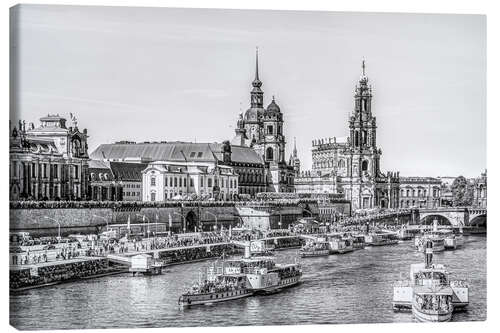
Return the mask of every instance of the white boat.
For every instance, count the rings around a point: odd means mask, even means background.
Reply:
[[[183,307],[198,305],[209,304],[238,299],[251,296],[254,292],[248,288],[247,278],[245,274],[225,274],[219,273],[209,270],[206,279],[202,280],[195,284],[187,291],[180,296],[178,300],[178,304]]]
[[[402,226],[397,232],[398,239],[401,240],[409,240],[413,238],[413,234],[411,234],[405,226]]]
[[[452,297],[453,293],[452,289],[449,287],[443,287],[438,289],[424,286],[419,286],[414,288],[414,295],[412,305],[412,313],[418,321],[425,322],[441,322],[450,321],[452,317],[453,311]]]
[[[261,293],[275,293],[285,288],[293,286],[299,283],[302,275],[301,265],[297,263],[289,264],[277,264],[272,256],[251,256],[250,245],[245,246],[245,257],[228,260],[223,260],[218,264],[217,262],[212,266],[208,268],[206,278],[199,277],[199,281],[193,285],[191,289],[181,295],[178,300],[178,304],[183,307],[197,305],[214,303],[238,299]]]
[[[445,238],[438,232],[434,233],[434,232],[430,233],[427,233],[422,236],[416,237],[415,240],[415,246],[418,252],[424,252],[425,250],[425,245],[427,241],[431,241],[433,245],[433,252],[441,252],[445,250]]]
[[[381,246],[398,244],[398,240],[397,235],[393,233],[383,232],[371,232],[371,233],[364,235],[365,239],[365,244],[368,246]]]
[[[345,237],[341,234],[329,234],[327,236],[329,247],[329,254],[342,254],[354,251],[353,243],[353,239],[349,237]]]
[[[328,256],[330,251],[329,250],[329,243],[325,241],[312,241],[307,243],[301,248],[299,252],[301,257],[303,258],[310,257],[315,257]]]
[[[451,319],[451,315],[453,311],[467,307],[469,303],[469,293],[467,284],[463,281],[458,280],[450,281],[449,276],[450,275],[442,264],[432,264],[432,242],[428,241],[426,245],[426,263],[412,264],[410,267],[410,279],[397,282],[394,286],[393,291],[393,310],[411,310],[418,321],[447,321]]]
[[[452,230],[441,230],[440,232],[444,238],[444,248],[447,249],[454,250],[458,248],[463,246],[464,242],[463,236],[461,234],[455,235]]]
[[[297,263],[285,264],[277,264],[274,259],[274,257],[253,257],[230,260],[226,262],[227,271],[241,272],[247,276],[247,288],[256,294],[269,293],[274,293],[286,288],[293,286],[299,283],[302,275],[301,265]]]
[[[353,248],[354,250],[363,249],[365,248],[365,239],[364,235],[351,235],[352,242]]]

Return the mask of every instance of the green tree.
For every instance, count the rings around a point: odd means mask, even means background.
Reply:
[[[452,194],[453,206],[468,206],[472,205],[473,199],[473,189],[472,185],[468,182],[466,178],[462,176],[458,176],[453,182],[451,186]]]

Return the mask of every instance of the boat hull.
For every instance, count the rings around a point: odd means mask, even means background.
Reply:
[[[317,257],[328,256],[329,254],[329,250],[317,250],[319,251],[314,251],[300,252],[300,256],[303,258],[313,257]]]
[[[251,296],[254,292],[250,290],[237,290],[235,291],[228,291],[216,293],[204,294],[184,294],[178,299],[178,304],[183,307],[216,303],[238,299]]]
[[[446,322],[451,320],[452,316],[452,311],[447,312],[443,313],[444,312],[439,312],[429,313],[420,311],[414,307],[412,307],[412,312],[414,316],[418,321],[423,322]]]
[[[385,240],[383,241],[378,241],[367,243],[365,244],[368,246],[380,246],[393,245],[398,244],[398,240]]]
[[[270,286],[265,288],[254,290],[255,295],[256,294],[272,294],[280,292],[283,289],[292,287],[300,283],[301,282],[300,278],[302,277],[300,276],[296,276],[288,278],[287,278],[280,280],[280,282],[276,285]]]

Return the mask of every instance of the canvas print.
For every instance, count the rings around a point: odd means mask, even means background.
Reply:
[[[10,115],[9,138],[10,247],[9,256],[10,324],[20,330],[277,325],[419,322],[482,321],[486,319],[487,176],[486,165],[486,16],[468,15],[299,11],[32,5],[17,5],[10,9]]]

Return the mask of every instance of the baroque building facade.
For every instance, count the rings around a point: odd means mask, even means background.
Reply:
[[[436,208],[441,206],[442,182],[440,178],[426,177],[400,177],[400,202],[399,207],[402,208]]]
[[[26,129],[26,121],[19,121],[18,126],[10,130],[10,200],[84,200],[88,198],[87,188],[88,176],[88,163],[87,130],[80,131],[77,125],[76,118],[72,116],[73,126],[66,128],[66,119],[58,115],[48,115],[41,118],[38,128],[31,122]]]
[[[355,89],[354,102],[354,109],[349,118],[349,135],[344,138],[332,138],[312,140],[312,170],[303,172],[295,180],[296,192],[314,192],[343,193],[346,199],[351,201],[353,210],[360,209],[369,209],[377,207],[384,208],[397,208],[399,204],[399,172],[392,172],[382,173],[380,166],[380,158],[383,151],[377,146],[376,133],[377,128],[376,119],[372,111],[372,88],[368,84],[368,78],[365,72],[365,64],[363,60],[362,73],[359,82]]]
[[[196,198],[203,199],[214,198],[218,200],[234,200],[238,193],[238,176],[232,167],[218,164],[217,162],[213,163],[187,162],[181,163],[163,162],[159,161],[150,163],[145,170],[142,171],[143,197],[143,201],[164,201],[181,198],[185,199],[194,195]]]
[[[264,109],[264,94],[261,89],[262,83],[259,78],[258,54],[256,52],[255,77],[252,83],[252,89],[250,95],[250,107],[244,114],[240,114],[235,131],[235,136],[231,142],[232,145],[244,147],[249,147],[255,150],[265,163],[267,176],[269,183],[266,192],[294,192],[295,165],[288,164],[285,159],[285,150],[286,142],[284,134],[284,118],[280,108],[273,97],[271,103]],[[300,161],[298,165],[300,168]]]

